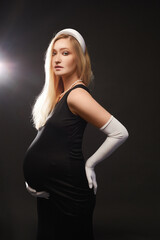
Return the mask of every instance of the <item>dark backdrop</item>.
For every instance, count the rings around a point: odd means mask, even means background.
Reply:
[[[12,2],[1,1],[0,12],[0,63],[4,60],[8,62],[8,71],[2,67],[4,73],[0,75],[0,238],[4,240],[34,240],[36,233],[36,200],[28,194],[25,189],[22,168],[23,158],[26,150],[37,134],[31,123],[31,109],[34,99],[40,92],[44,83],[44,54],[54,33],[64,28],[74,28],[80,32],[85,39],[91,59],[95,79],[92,94],[97,101],[126,126],[130,135],[126,143],[119,148],[113,155],[96,166],[97,179],[98,183],[97,203],[94,215],[94,227],[96,240],[125,239],[145,240],[159,239],[160,215],[160,189],[159,185],[160,181],[159,172],[160,165],[159,156],[159,115],[158,100],[159,92],[158,88],[159,74],[159,21],[160,5],[158,0],[142,1],[72,1],[44,1],[16,0]],[[84,137],[83,150],[86,158],[93,154],[105,139],[104,135],[94,127],[88,124]]]

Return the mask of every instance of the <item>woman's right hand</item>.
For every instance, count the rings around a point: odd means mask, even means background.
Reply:
[[[33,196],[35,197],[39,197],[47,199],[49,199],[49,193],[44,191],[38,192],[34,189],[29,186],[27,182],[25,182],[26,188],[29,193]]]
[[[96,175],[94,169],[95,168],[89,167],[87,166],[87,162],[86,161],[85,168],[86,174],[89,186],[89,188],[95,187],[94,188],[94,194],[98,193],[97,192],[97,186]]]

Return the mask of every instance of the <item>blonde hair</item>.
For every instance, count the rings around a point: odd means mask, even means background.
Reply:
[[[54,108],[58,100],[59,95],[64,91],[62,79],[54,74],[53,68],[52,65],[52,56],[53,46],[56,41],[63,38],[69,38],[75,51],[78,60],[77,63],[77,70],[78,78],[83,80],[86,86],[90,86],[89,85],[93,78],[93,76],[91,68],[90,58],[86,47],[85,53],[84,54],[78,41],[73,37],[69,35],[65,34],[62,34],[57,37],[52,39],[50,43],[46,52],[45,59],[45,66],[44,64],[45,72],[45,83],[42,90],[38,96],[36,98],[32,108],[32,119],[34,127],[38,130],[41,127],[45,125],[47,118],[49,114]]]

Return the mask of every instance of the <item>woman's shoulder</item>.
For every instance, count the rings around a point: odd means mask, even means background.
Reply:
[[[110,115],[105,108],[98,103],[91,95],[89,92],[82,88],[74,88],[69,94],[67,99],[67,103],[69,107],[73,114],[78,115],[86,121],[92,124],[98,128],[100,128],[106,121]]]
[[[67,97],[67,104],[71,112],[76,115],[79,115],[79,109],[81,112],[81,109],[85,109],[89,102],[91,102],[93,98],[92,97],[89,92],[89,89],[84,85],[81,84],[77,85],[73,88],[72,88]]]
[[[67,98],[67,102],[69,103],[73,101],[76,102],[74,101],[79,101],[90,95],[91,97],[90,92],[89,88],[86,85],[82,84],[78,84],[76,85],[70,90],[68,95]]]
[[[75,108],[75,110],[78,109],[84,109],[90,107],[91,107],[91,106],[95,101],[91,94],[90,93],[89,88],[84,85],[81,84],[77,85],[71,90],[73,91],[70,91],[67,97],[67,103],[71,110],[72,108],[73,112]]]

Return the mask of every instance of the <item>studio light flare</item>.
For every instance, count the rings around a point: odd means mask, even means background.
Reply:
[[[14,77],[16,73],[17,68],[17,64],[15,63],[13,63],[7,60],[4,60],[0,59],[0,84],[6,84],[6,83],[11,81]]]

